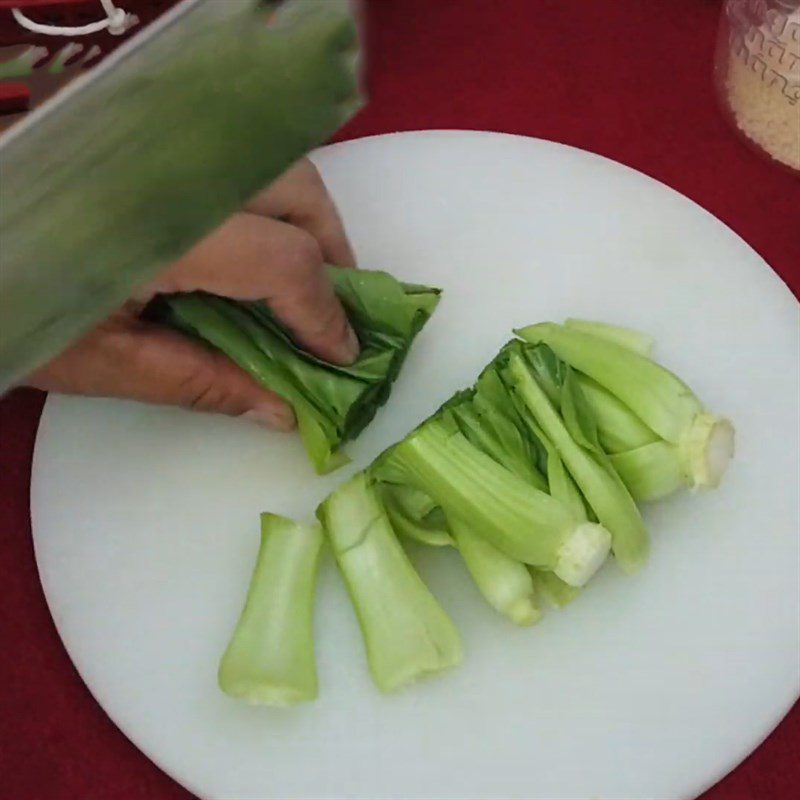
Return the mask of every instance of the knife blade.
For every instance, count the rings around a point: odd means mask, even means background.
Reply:
[[[185,0],[95,68],[73,82],[0,137],[0,393],[124,302],[134,287],[142,284],[199,240],[299,157],[326,138],[355,112],[361,103],[358,81],[358,45],[354,21],[345,0],[288,0],[268,18],[268,5],[258,0]]]

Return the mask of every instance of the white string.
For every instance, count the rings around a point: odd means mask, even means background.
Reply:
[[[18,9],[12,9],[12,14],[19,25],[34,33],[57,36],[78,36],[94,34],[107,29],[111,35],[121,35],[138,22],[136,15],[126,13],[123,9],[115,6],[113,0],[99,0],[106,14],[106,19],[82,26],[70,27],[55,26],[38,23],[28,18]]]

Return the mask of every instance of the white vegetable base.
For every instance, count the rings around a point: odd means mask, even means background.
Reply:
[[[737,456],[719,492],[674,498],[647,513],[654,540],[651,563],[639,577],[626,577],[609,564],[574,604],[530,629],[516,629],[484,605],[453,552],[413,550],[420,569],[463,633],[468,657],[460,670],[385,699],[370,684],[355,619],[329,557],[323,567],[316,619],[321,699],[306,708],[276,711],[248,707],[221,695],[216,686],[216,666],[238,614],[258,544],[258,511],[303,517],[349,470],[324,480],[313,477],[297,437],[262,432],[242,422],[124,403],[50,397],[36,444],[31,500],[36,552],[47,600],[67,649],[93,694],[128,737],[169,774],[203,798],[481,798],[620,800],[692,798],[744,758],[778,722],[798,693],[799,634],[798,305],[786,288],[753,250],[707,212],[657,182],[602,158],[552,143],[496,134],[427,132],[373,138],[327,148],[315,156],[344,214],[362,265],[447,289],[439,311],[418,342],[389,405],[352,450],[361,465],[473,378],[517,325],[569,316],[597,318],[641,328],[657,337],[656,356],[682,375],[716,413],[729,415],[737,424]]]

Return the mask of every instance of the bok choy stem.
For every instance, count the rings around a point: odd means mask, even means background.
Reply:
[[[317,525],[301,525],[282,517],[266,513],[261,515],[261,542],[245,605],[233,635],[220,663],[218,681],[223,692],[256,704],[287,706],[315,699],[317,695],[317,679],[313,640],[313,609],[318,561],[323,539],[322,529]]]
[[[399,479],[427,492],[440,504],[447,516],[467,518],[478,532],[498,549],[517,560],[551,569],[571,585],[581,585],[587,581],[604,560],[609,548],[609,533],[601,526],[579,521],[569,509],[550,495],[533,487],[475,447],[447,420],[434,417],[388,451],[374,467],[376,475],[388,480]]]
[[[328,496],[317,512],[330,541],[335,557],[348,589],[363,635],[370,672],[377,687],[384,692],[391,692],[422,677],[458,665],[462,659],[462,647],[460,637],[452,622],[417,573],[397,539],[374,486],[364,473],[358,473]]]

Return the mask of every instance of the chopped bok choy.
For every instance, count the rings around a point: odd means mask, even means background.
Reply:
[[[346,583],[363,635],[370,672],[377,687],[389,693],[423,677],[457,665],[463,660],[461,639],[454,625],[415,570],[399,542],[371,479],[362,471],[329,495],[316,512],[329,538],[335,558]]]
[[[531,625],[542,616],[536,600],[533,582],[525,565],[504,554],[475,532],[470,524],[460,519],[447,519],[442,511],[429,496],[410,486],[387,484],[379,484],[379,492],[391,524],[398,535],[431,546],[452,546],[457,549],[478,589],[490,605],[517,625]]]
[[[243,611],[219,667],[218,682],[224,692],[252,703],[274,706],[287,706],[315,699],[317,695],[317,677],[313,640],[313,612],[318,561],[324,538],[320,525],[301,525],[273,514],[264,513],[261,517],[261,543]]]
[[[271,704],[296,702],[316,696],[316,675],[310,638],[315,566],[323,535],[329,540],[361,628],[371,675],[379,689],[388,692],[458,664],[462,659],[462,643],[454,625],[419,576],[400,543],[403,539],[456,550],[487,603],[520,627],[540,620],[545,605],[560,609],[572,602],[610,553],[625,572],[640,570],[649,555],[649,538],[636,502],[665,496],[683,486],[716,487],[733,452],[733,428],[728,421],[709,414],[685,384],[650,358],[653,340],[634,331],[601,323],[569,320],[562,326],[547,323],[522,329],[481,372],[471,388],[457,392],[420,425],[333,492],[317,508],[320,526],[302,526],[265,514],[261,549],[246,606],[220,668],[220,684],[227,693]],[[214,328],[245,361],[252,356],[259,370],[268,368],[253,353],[258,337],[244,322]],[[275,369],[281,380],[312,385],[315,379],[295,362]],[[201,303],[201,312],[229,319],[240,313],[219,309],[216,300]],[[314,393],[298,394],[300,409]],[[346,396],[345,382],[336,390]]]
[[[611,535],[613,552],[616,560],[625,571],[634,572],[644,565],[649,551],[649,541],[643,521],[632,497],[609,463],[597,441],[594,420],[584,407],[583,399],[569,367],[549,376],[559,396],[554,403],[537,380],[537,372],[529,366],[528,350],[522,342],[515,342],[506,351],[498,369],[517,402],[523,419],[530,417],[535,430],[540,429],[551,442],[589,506],[599,521]],[[565,577],[554,570],[559,577]]]
[[[610,456],[609,460],[637,501],[650,501],[662,498],[684,485],[692,489],[717,488],[734,452],[734,430],[731,423],[706,411],[700,401],[687,385],[668,370],[638,352],[586,331],[550,323],[542,323],[519,330],[518,334],[527,342],[545,344],[561,359],[581,374],[579,380],[584,396],[596,419],[599,439]]]
[[[444,511],[446,516],[469,520],[492,545],[512,558],[536,566],[550,569],[571,585],[582,586],[605,560],[610,544],[610,535],[602,526],[577,519],[571,509],[552,496],[528,483],[471,444],[448,415],[437,415],[426,422],[382,456],[373,468],[375,476],[386,482],[408,484],[428,493]]]

